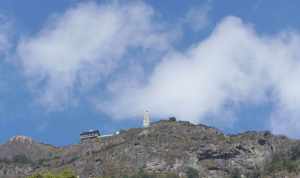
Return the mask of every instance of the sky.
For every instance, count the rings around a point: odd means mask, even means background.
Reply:
[[[152,121],[156,121],[174,116],[178,119],[213,126],[229,134],[243,132],[249,130],[269,130],[275,134],[283,134],[293,138],[300,138],[300,86],[298,76],[300,76],[300,30],[299,10],[300,2],[296,0],[243,0],[220,1],[216,0],[161,1],[147,0],[143,1],[103,0],[55,0],[49,1],[29,0],[25,1],[11,0],[0,0],[0,9],[0,143],[4,143],[13,135],[25,135],[41,142],[62,146],[79,142],[79,132],[90,129],[99,129],[101,133],[106,134],[125,129],[142,126],[143,111],[149,110]]]

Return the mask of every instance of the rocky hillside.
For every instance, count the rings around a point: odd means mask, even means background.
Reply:
[[[268,132],[248,132],[236,135],[226,135],[214,128],[208,127],[204,125],[194,125],[188,122],[164,121],[160,121],[152,124],[149,128],[135,128],[124,131],[117,135],[88,143],[72,145],[71,146],[59,148],[49,145],[38,143],[27,137],[21,136],[14,137],[6,143],[0,146],[0,177],[3,178],[21,177],[46,170],[57,171],[68,168],[74,170],[80,177],[85,178],[92,176],[109,176],[122,177],[119,175],[132,175],[142,169],[146,172],[155,173],[175,173],[180,176],[185,176],[187,169],[193,169],[198,171],[200,177],[220,178],[225,177],[280,177],[284,175],[290,177],[297,177],[298,167],[298,160],[300,160],[300,147],[298,141],[289,139],[283,136],[275,136]]]

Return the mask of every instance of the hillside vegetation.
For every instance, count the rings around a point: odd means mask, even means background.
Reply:
[[[133,128],[122,132],[118,135],[88,142],[81,144],[76,144],[65,147],[55,147],[50,145],[39,143],[27,137],[22,137],[14,138],[0,146],[0,177],[11,178],[23,177],[38,178],[58,178],[80,176],[80,178],[96,177],[105,178],[121,178],[125,177],[132,178],[138,178],[147,177],[151,178],[170,177],[178,177],[191,178],[195,177],[218,178],[237,178],[241,177],[254,178],[280,178],[286,176],[289,178],[298,178],[300,158],[300,142],[283,136],[276,136],[267,131],[263,132],[247,132],[235,135],[226,135],[214,128],[199,124],[195,125],[188,122],[169,120],[164,120],[152,124],[149,128]]]

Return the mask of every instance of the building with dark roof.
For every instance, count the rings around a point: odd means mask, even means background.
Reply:
[[[80,133],[80,142],[82,143],[87,141],[90,140],[98,139],[100,137],[100,133],[99,130],[87,130],[89,131],[84,131]]]

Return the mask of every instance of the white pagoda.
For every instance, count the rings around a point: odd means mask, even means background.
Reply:
[[[145,128],[149,127],[150,125],[150,119],[149,112],[146,110],[144,113],[143,126]]]

